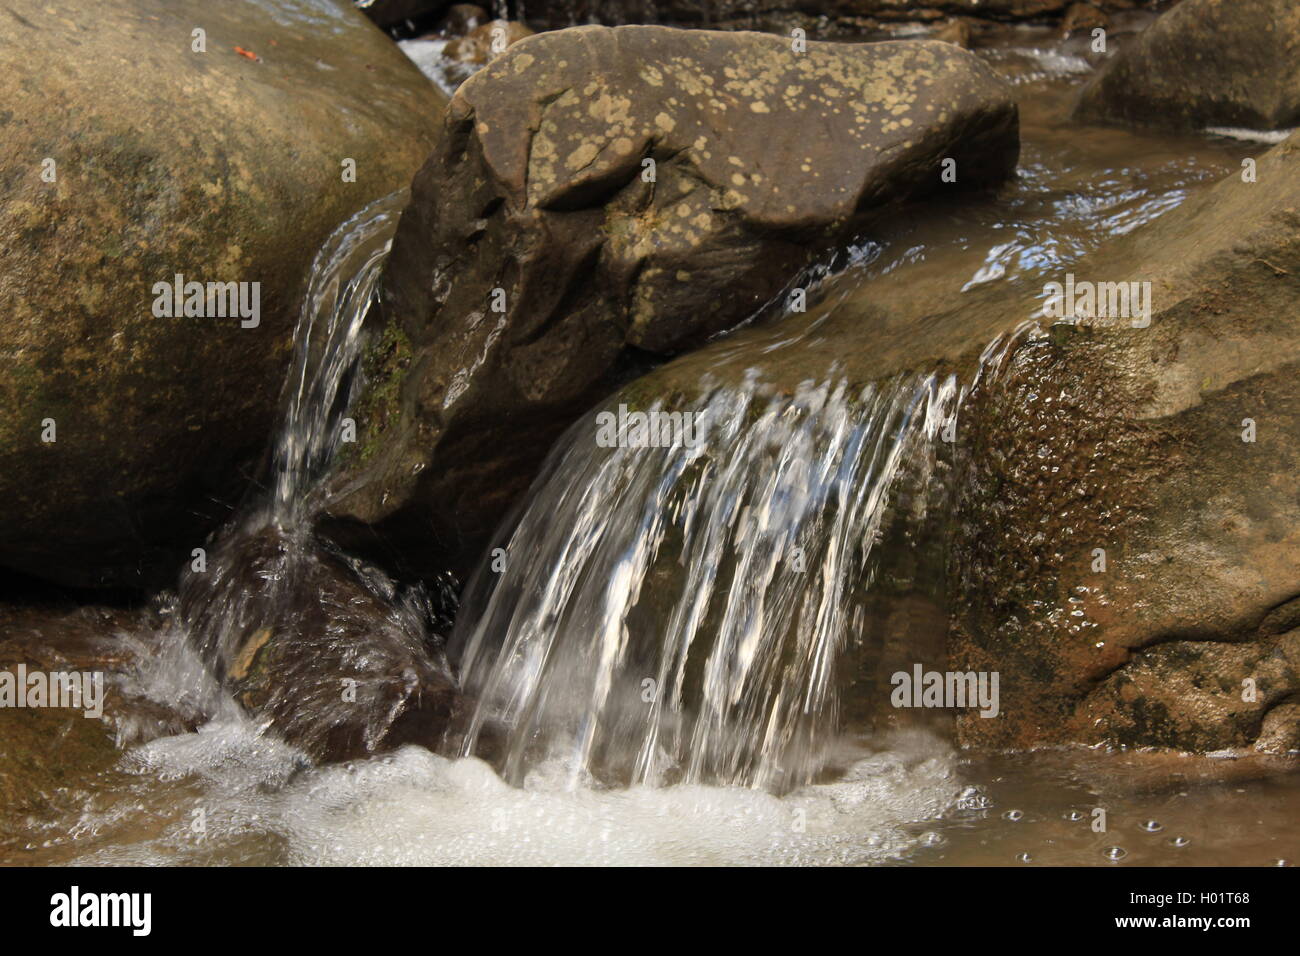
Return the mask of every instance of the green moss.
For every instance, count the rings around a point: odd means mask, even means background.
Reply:
[[[402,388],[410,365],[412,351],[410,342],[404,331],[395,323],[390,323],[366,351],[362,364],[363,390],[355,410],[355,417],[365,438],[353,446],[348,446],[348,456],[344,463],[350,466],[361,466],[370,462],[379,451],[384,437],[399,417]]]

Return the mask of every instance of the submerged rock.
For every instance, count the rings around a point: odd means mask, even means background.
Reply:
[[[465,567],[529,479],[549,444],[581,410],[631,373],[741,321],[774,296],[816,255],[853,237],[894,203],[931,193],[994,187],[1012,173],[1018,153],[1017,111],[1008,89],[976,57],[947,43],[924,41],[860,45],[810,44],[804,53],[778,37],[643,27],[586,27],[524,39],[467,82],[453,99],[440,145],[417,177],[383,279],[387,324],[372,355],[358,423],[361,453],[345,463],[329,509],[336,518],[383,525],[383,534],[411,545],[405,552]],[[338,525],[333,531],[353,546],[374,539],[371,530],[351,537]],[[955,172],[956,183],[944,181],[945,160]]]
[[[1272,130],[1300,125],[1300,7],[1291,0],[1184,0],[1123,49],[1081,92],[1078,115],[1132,124],[1189,129],[1227,127]]]
[[[144,585],[170,578],[180,560],[226,517],[266,444],[289,357],[297,298],[315,250],[336,224],[372,200],[405,185],[430,148],[443,98],[381,32],[345,3],[323,0],[208,3],[201,0],[105,0],[88,22],[83,4],[57,0],[15,0],[0,17],[0,182],[7,184],[0,219],[0,432],[0,565],[75,586]],[[172,284],[178,274],[204,288],[192,305],[218,317],[158,317],[156,283]],[[226,295],[209,293],[207,283],[241,283],[252,317],[218,313]]]
[[[433,609],[422,591],[402,591],[381,573],[316,544],[307,536],[268,527],[227,536],[209,569],[188,575],[181,589],[177,623],[187,633],[173,638],[194,640],[213,675],[245,709],[316,760],[349,760],[410,742],[436,749],[461,705],[459,692],[438,638],[428,632]]]
[[[494,20],[474,27],[464,36],[453,39],[447,44],[444,52],[446,57],[461,63],[483,65],[502,53],[511,45],[534,33],[525,24],[501,20]]]

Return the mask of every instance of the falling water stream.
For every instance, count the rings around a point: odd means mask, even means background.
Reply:
[[[785,789],[811,782],[822,768],[837,734],[844,651],[896,477],[905,466],[931,458],[939,427],[956,413],[956,380],[920,376],[851,394],[844,384],[807,385],[791,396],[772,395],[752,380],[739,389],[719,389],[690,411],[707,438],[692,445],[597,447],[591,420],[574,427],[550,472],[537,486],[504,552],[510,557],[503,574],[488,570],[486,607],[467,604],[461,616],[463,683],[480,702],[465,747],[471,753],[484,720],[507,726],[506,778],[519,783],[541,755],[568,764],[574,782],[600,778],[632,783],[707,782]]]

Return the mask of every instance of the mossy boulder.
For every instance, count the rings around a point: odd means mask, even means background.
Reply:
[[[405,185],[432,147],[444,98],[378,30],[344,0],[231,0],[104,0],[88,19],[86,5],[65,0],[15,0],[0,17],[0,180],[6,200],[0,212],[0,497],[0,565],[75,586],[142,586],[168,579],[243,491],[268,440],[291,347],[297,302],[316,249],[337,224],[373,200]],[[187,281],[259,284],[260,316],[255,327],[240,318],[157,317],[154,286],[178,274]]]

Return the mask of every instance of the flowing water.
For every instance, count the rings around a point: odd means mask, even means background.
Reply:
[[[925,374],[852,389],[833,371],[790,390],[774,387],[760,371],[737,385],[702,386],[695,402],[653,397],[637,411],[699,413],[700,432],[661,448],[600,441],[593,415],[573,425],[506,531],[504,567],[486,563],[468,590],[446,662],[429,634],[429,598],[339,555],[323,555],[307,531],[314,487],[337,452],[370,304],[402,196],[373,205],[341,228],[317,257],[302,315],[269,488],[212,544],[208,576],[192,574],[142,622],[72,616],[39,637],[59,642],[84,624],[133,650],[141,663],[120,677],[114,690],[139,705],[116,724],[123,752],[106,763],[73,767],[22,813],[0,813],[0,861],[29,863],[644,864],[1276,863],[1300,849],[1300,777],[1286,761],[1070,750],[976,759],[952,750],[944,723],[862,710],[900,660],[927,660],[926,629],[942,629],[942,599],[925,586],[926,548],[942,518],[946,477],[942,432],[974,383]],[[977,201],[894,219],[819,288],[831,306],[896,286],[953,294],[992,282],[1034,285],[1115,234],[1147,222],[1237,166],[1244,147],[1224,140],[1154,137],[1071,126],[1062,115],[1086,62],[1029,34],[985,56],[1021,87],[1024,146],[1020,178],[994,204]],[[415,746],[344,764],[317,766],[238,707],[211,672],[214,652],[264,626],[309,628],[284,609],[313,603],[314,571],[329,563],[381,614],[349,619],[350,601],[334,606],[333,643],[402,642],[450,670],[479,698],[456,750],[441,756]],[[719,361],[762,368],[794,350],[833,349],[833,340],[792,315],[718,350]],[[883,602],[921,626],[873,632]],[[266,533],[276,541],[274,561],[249,562],[248,541]],[[1088,827],[1097,805],[1111,816],[1107,834]]]
[[[844,652],[861,606],[853,600],[867,578],[894,481],[905,467],[929,462],[939,429],[957,413],[956,381],[925,377],[849,394],[844,385],[809,385],[790,396],[768,394],[753,380],[741,389],[720,389],[684,413],[694,417],[704,440],[647,449],[624,431],[616,448],[600,449],[590,420],[575,425],[550,473],[531,491],[528,508],[506,547],[508,567],[484,572],[485,606],[464,605],[458,627],[463,631],[462,682],[480,703],[464,749],[471,753],[484,720],[507,727],[506,779],[522,783],[531,764],[546,757],[564,765],[574,781],[721,783],[783,789],[811,782],[822,768],[838,730]],[[647,414],[666,414],[658,403]]]

